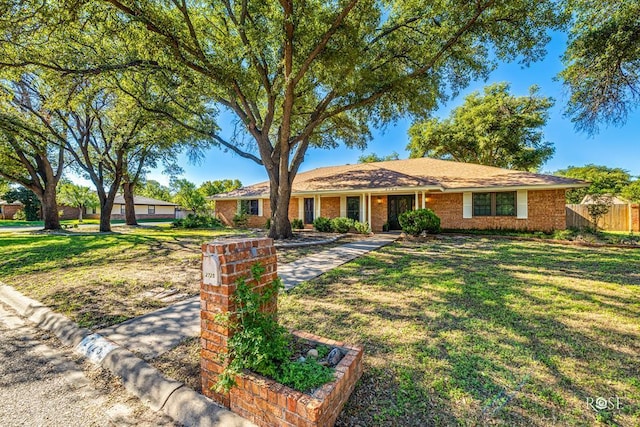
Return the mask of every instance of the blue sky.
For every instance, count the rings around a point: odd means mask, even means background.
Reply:
[[[634,176],[640,176],[640,111],[636,111],[628,117],[626,125],[619,127],[601,127],[600,132],[592,137],[576,131],[570,120],[562,115],[568,96],[560,81],[554,80],[562,68],[561,56],[565,48],[566,36],[561,33],[555,33],[548,47],[548,53],[544,60],[525,68],[516,63],[502,64],[492,73],[487,81],[476,81],[456,97],[440,107],[433,115],[442,118],[448,116],[451,109],[460,105],[466,95],[474,91],[481,91],[485,85],[503,81],[511,83],[511,92],[516,95],[526,95],[530,86],[534,84],[540,86],[540,95],[553,97],[556,101],[555,105],[550,111],[550,118],[544,130],[546,138],[555,144],[556,153],[541,169],[548,173],[571,165],[579,166],[591,163],[626,169]],[[245,186],[268,179],[264,168],[249,160],[217,148],[207,150],[205,158],[199,165],[189,164],[185,157],[180,160],[185,172],[183,177],[198,184],[206,180],[227,179],[240,179]],[[373,152],[380,155],[385,155],[395,151],[399,153],[401,158],[408,158],[408,153],[405,148],[408,142],[407,131],[411,123],[411,119],[402,119],[382,130],[373,130],[373,138],[364,153]],[[299,171],[305,171],[324,166],[355,163],[363,151],[340,147],[328,150],[310,149]],[[168,177],[155,170],[148,177],[168,185]],[[225,129],[223,116],[221,122],[223,136],[232,130],[230,126]]]

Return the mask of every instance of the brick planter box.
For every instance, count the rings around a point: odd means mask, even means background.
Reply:
[[[249,239],[228,239],[203,245],[203,271],[201,285],[201,377],[203,394],[260,426],[293,427],[332,426],[361,376],[363,349],[303,332],[294,331],[293,335],[311,342],[341,349],[343,357],[335,368],[334,381],[327,383],[311,394],[301,393],[267,378],[247,371],[236,379],[237,386],[226,392],[217,392],[212,389],[226,366],[225,357],[228,353],[227,342],[234,332],[217,320],[217,314],[234,312],[235,307],[232,296],[236,289],[238,280],[243,279],[257,292],[277,278],[277,261],[272,239],[264,238]],[[277,316],[277,294],[260,310]],[[265,269],[260,277],[252,277],[251,267],[259,263]]]
[[[307,340],[316,344],[322,344],[332,347],[339,347],[345,355],[335,368],[335,380],[324,385],[311,394],[302,393],[257,374],[248,371],[235,381],[239,385],[230,391],[230,409],[260,426],[294,426],[299,427],[326,426],[333,426],[344,405],[348,399],[362,373],[362,361],[363,351],[361,347],[348,345],[300,331],[293,331],[293,335]]]

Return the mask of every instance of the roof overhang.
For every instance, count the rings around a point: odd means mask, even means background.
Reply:
[[[333,190],[299,191],[292,192],[291,197],[320,196],[328,195],[335,196],[350,195],[373,194],[377,195],[384,194],[402,194],[420,192],[439,192],[446,193],[479,192],[511,191],[524,190],[551,190],[577,188],[587,187],[590,184],[578,183],[572,184],[551,184],[523,185],[472,187],[448,188],[436,185],[403,187],[367,188],[357,188]],[[248,196],[224,197],[211,196],[209,199],[214,201],[263,199],[271,197],[268,193],[261,193]]]

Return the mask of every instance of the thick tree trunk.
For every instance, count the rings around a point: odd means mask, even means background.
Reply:
[[[48,186],[44,191],[40,199],[45,230],[60,230],[61,228],[55,191],[55,186]]]
[[[135,210],[134,196],[133,192],[134,184],[130,183],[123,183],[122,185],[124,198],[125,202],[125,220],[127,225],[132,226],[137,226],[138,224],[136,219]]]
[[[274,191],[271,192],[271,204],[272,208],[271,227],[269,231],[269,237],[278,240],[292,238],[293,234],[290,222],[288,216],[289,205],[291,192],[291,187],[288,182],[288,180],[279,184],[271,182],[271,186]]]
[[[84,206],[80,206],[78,209],[79,213],[78,218],[78,222],[83,222],[83,211],[85,208]]]
[[[100,213],[100,232],[111,232],[111,226],[110,222],[111,218],[111,214],[113,207],[114,201],[114,197],[107,197],[100,201],[101,212]]]

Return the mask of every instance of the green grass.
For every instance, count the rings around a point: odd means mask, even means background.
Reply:
[[[424,243],[398,243],[338,268],[280,297],[279,319],[286,326],[365,346],[365,373],[341,415],[337,425],[501,425],[505,426],[554,425],[640,425],[640,250],[578,247],[533,242],[505,241],[472,237],[448,237]],[[619,396],[623,409],[598,413],[586,405],[586,398]]]
[[[113,233],[77,232],[61,235],[45,233],[0,233],[0,281],[8,284],[75,320],[82,326],[103,326],[118,323],[166,305],[145,295],[148,290],[160,288],[173,288],[186,295],[197,295],[199,291],[201,244],[221,236],[237,233],[232,230],[177,230],[166,227],[145,227],[141,228],[119,228]]]
[[[483,236],[490,236],[488,235],[515,237],[558,240],[564,240],[588,243],[611,244],[629,244],[640,245],[640,234],[631,232],[619,231],[604,231],[600,230],[596,232],[587,229],[583,230],[571,229],[561,230],[557,230],[550,232],[501,229],[476,230],[457,229],[447,229],[442,231],[451,234],[459,234]]]
[[[44,221],[30,221],[8,220],[0,220],[0,227],[19,227],[44,226]],[[62,225],[76,225],[80,224],[89,225],[99,225],[99,219],[84,219],[81,223],[76,219],[72,220],[62,220],[60,221]],[[150,222],[168,222],[172,220],[166,219],[146,219],[144,220],[139,220],[139,222],[147,223]],[[126,221],[122,220],[112,220],[110,224],[122,224]]]

